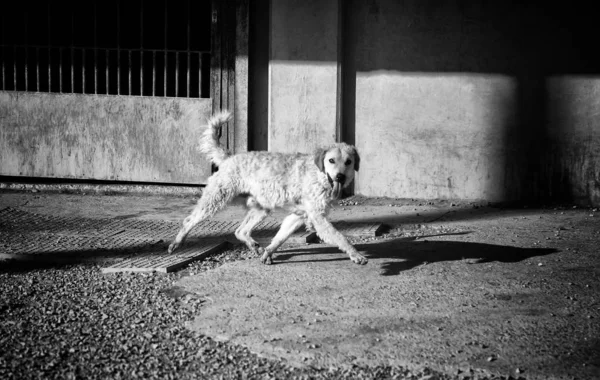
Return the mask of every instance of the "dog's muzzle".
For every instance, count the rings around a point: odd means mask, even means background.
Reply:
[[[337,182],[341,184],[342,185],[345,183],[346,177],[344,174],[340,173],[338,173],[335,178],[335,182]],[[329,174],[327,174],[327,178],[329,182],[332,187],[334,186],[334,181]]]
[[[327,178],[332,188],[332,192],[331,197],[335,200],[339,199],[341,195],[342,191],[346,178],[345,174],[339,173],[335,176],[335,180],[331,178],[332,177],[328,174],[327,173]]]

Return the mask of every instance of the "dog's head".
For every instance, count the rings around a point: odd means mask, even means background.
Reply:
[[[360,158],[358,153],[355,147],[344,143],[338,143],[326,148],[317,150],[314,159],[319,170],[325,173],[332,188],[332,199],[338,199],[341,195],[342,189],[345,188],[353,181],[355,172],[359,170]]]

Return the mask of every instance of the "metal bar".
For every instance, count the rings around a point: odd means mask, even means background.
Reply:
[[[39,47],[36,47],[36,92],[39,92],[40,88],[40,81],[39,62]]]
[[[82,93],[86,93],[85,82],[85,49],[80,50],[82,51]]]
[[[132,95],[132,73],[131,69],[132,61],[132,53],[130,49],[128,52],[128,95]]]
[[[97,54],[97,50],[95,47],[94,52],[94,94],[97,94],[98,82],[98,75],[97,60],[98,62]]]
[[[105,76],[106,84],[105,91],[106,95],[110,94],[110,85],[109,66],[110,62],[109,59],[110,49],[105,49]]]
[[[13,89],[14,91],[18,91],[17,86],[17,63],[16,65],[17,58],[16,60],[17,54],[17,50],[16,45],[13,49],[13,85],[14,85]]]
[[[176,59],[175,66],[176,64],[175,71],[175,93],[174,95],[176,98],[179,94],[179,53],[175,53],[175,61]]]
[[[117,1],[117,95],[121,95],[121,66],[120,62],[121,58],[120,43],[120,2]]]
[[[48,91],[51,91],[52,87],[52,81],[51,77],[52,71],[51,66],[51,35],[52,31],[51,26],[50,1],[48,1],[47,11],[48,13],[48,22],[47,27],[48,25]]]
[[[29,48],[25,47],[25,63],[24,68],[25,82],[25,86],[24,90],[27,91],[28,89],[28,49]],[[25,41],[25,46],[27,46],[28,42],[28,13],[24,11]]]
[[[187,57],[187,74],[186,83],[187,93],[186,95],[189,99],[190,95],[190,86],[191,88],[190,68],[191,60],[190,53],[188,50]]]
[[[62,93],[63,91],[63,83],[62,85],[63,79],[63,74],[62,76],[63,69],[62,71],[63,66],[62,53],[62,48],[60,47],[58,48],[59,60],[59,93]]]
[[[2,90],[5,91],[6,89],[6,83],[5,66],[5,62],[3,58],[2,63],[2,69],[1,67],[2,75]],[[5,51],[5,47],[3,42],[2,47],[2,53],[4,57]]]
[[[167,17],[168,15],[167,0],[165,0],[164,5],[164,13],[165,17],[164,18],[164,76],[163,80],[164,84],[163,91],[163,96],[166,97],[167,95],[167,68],[168,64],[167,43],[167,37],[168,19]]]
[[[2,55],[4,58],[5,50],[5,38],[4,40],[5,32],[5,27],[4,29],[5,22],[4,17],[5,13],[4,11],[0,17],[1,21],[1,26],[2,40],[1,45],[2,51]],[[2,90],[5,91],[6,89],[6,84],[5,65],[5,61],[3,58],[1,62],[2,66],[1,68],[2,82]]]
[[[186,87],[187,91],[186,95],[189,99],[190,95],[190,89],[191,85],[190,80],[190,57],[191,35],[191,13],[190,0],[187,0],[187,16],[188,14],[187,23],[187,70]]]
[[[140,3],[140,96],[144,96],[143,88],[144,90],[143,71],[143,52],[144,54],[143,47],[143,10],[144,10],[143,6],[144,2],[142,0]]]
[[[97,94],[98,82],[98,77],[97,60],[98,62],[97,53],[98,52],[97,45],[97,3],[95,0],[93,3],[93,14],[94,22],[93,20],[94,36],[94,63],[93,61],[94,67],[94,94]]]
[[[202,69],[203,57],[203,53],[199,53],[198,56],[198,69],[199,73],[198,84],[198,97],[201,98],[202,98]]]
[[[74,43],[75,28],[74,23],[74,7],[71,7],[71,93],[75,93],[74,76],[74,58],[75,54]]]
[[[181,52],[185,52],[185,50],[169,49],[163,49],[165,48],[157,49],[153,49],[145,48],[143,52],[153,52],[151,51],[160,52],[165,52],[172,53]],[[28,45],[20,44],[15,45],[9,45],[14,46],[18,48],[23,48],[27,47],[32,48],[43,48],[45,49],[49,46],[45,45],[36,45],[32,44]],[[212,53],[208,50],[190,50],[190,53],[204,53],[209,54]],[[90,45],[91,46],[84,46],[78,48],[81,49],[91,50],[95,47]],[[133,52],[138,52],[142,49],[136,48],[129,49],[121,49],[124,50],[130,50]],[[107,48],[110,50],[117,50],[117,48]]]
[[[152,53],[152,61],[153,59],[152,68],[152,96],[155,96],[156,82],[156,53],[154,50]]]
[[[181,52],[185,53],[185,50],[169,49],[159,48],[161,49],[153,49],[145,48],[144,51],[145,53],[154,51],[157,52],[165,52],[172,53]],[[27,45],[21,44],[18,44],[9,46],[14,46],[18,48],[23,48],[27,47],[32,48],[41,48],[46,49],[49,45],[39,45],[31,44]],[[212,53],[208,50],[190,50],[190,53],[204,53],[209,54]],[[89,46],[82,46],[77,49],[82,49],[91,50],[95,47],[91,45]],[[121,49],[124,50],[130,50],[133,52],[138,52],[142,49],[136,48],[129,49]],[[107,48],[110,50],[117,50],[117,48]]]

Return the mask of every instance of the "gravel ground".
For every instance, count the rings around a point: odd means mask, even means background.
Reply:
[[[351,378],[364,379],[434,379],[469,378],[467,373],[460,376],[443,375],[426,369],[416,373],[400,368],[379,367],[375,368],[316,369],[291,367],[284,362],[270,360],[256,356],[243,347],[216,341],[188,330],[185,323],[201,312],[203,301],[174,287],[173,283],[183,276],[197,274],[215,267],[226,261],[249,259],[245,250],[236,247],[192,265],[183,271],[172,274],[101,274],[98,264],[80,264],[42,267],[37,262],[0,261],[0,379],[131,379],[135,378],[178,379],[198,378],[325,379]]]

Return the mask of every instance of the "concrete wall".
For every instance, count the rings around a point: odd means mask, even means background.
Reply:
[[[336,138],[336,108],[338,20],[338,0],[285,0],[271,2],[270,56],[269,71],[269,121],[268,148],[272,151],[288,151],[311,152],[323,142],[334,143]]]
[[[202,131],[197,125],[211,113],[211,99],[195,99],[46,94],[24,93],[0,93],[0,175],[151,182],[188,183],[202,183],[210,174],[210,166],[197,149],[198,142]]]
[[[596,29],[592,10],[580,5],[566,8],[558,5],[519,5],[509,2],[454,1],[440,2],[381,0],[359,1],[306,1],[280,0],[271,2],[271,53],[269,87],[269,149],[310,151],[314,146],[335,141],[335,113],[342,108],[342,139],[356,143],[362,156],[361,170],[357,178],[356,191],[366,195],[428,199],[435,198],[483,199],[493,201],[539,201],[558,200],[600,204],[600,80],[600,62],[594,57]]]
[[[539,200],[561,197],[583,202],[600,202],[600,130],[597,117],[600,106],[598,98],[600,66],[589,61],[593,34],[577,25],[586,24],[584,7],[572,13],[559,6],[514,5],[506,2],[434,2],[378,0],[368,2],[356,1],[352,3],[350,26],[355,52],[356,144],[364,156],[363,172],[358,179],[357,191],[367,195],[383,195],[416,198],[473,198],[497,201],[512,200]]]

